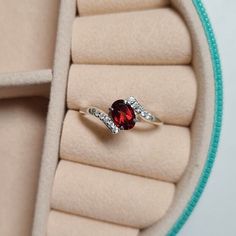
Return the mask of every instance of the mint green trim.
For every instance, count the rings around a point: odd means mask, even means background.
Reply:
[[[167,234],[167,236],[175,236],[181,229],[193,211],[201,196],[205,187],[212,169],[215,159],[217,151],[221,130],[222,123],[223,103],[223,92],[222,75],[220,59],[216,42],[212,27],[208,17],[205,9],[201,1],[202,0],[192,0],[195,7],[202,23],[208,42],[212,60],[213,64],[214,75],[215,83],[215,112],[213,128],[211,139],[211,143],[208,152],[208,156],[204,168],[197,186],[191,198],[187,204],[184,210],[176,222]]]

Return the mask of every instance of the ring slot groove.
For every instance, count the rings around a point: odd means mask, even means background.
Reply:
[[[144,228],[154,223],[164,215],[171,204],[175,189],[174,184],[164,182],[112,171],[74,163],[66,161],[60,161],[55,178],[52,194],[51,204],[52,208],[61,211],[98,220],[136,228]]]
[[[72,36],[72,61],[76,64],[117,64],[122,65],[126,64],[153,65],[159,64],[164,65],[188,64],[191,62],[192,52],[191,39],[187,28],[181,17],[174,11],[170,9],[158,9],[154,10],[104,15],[85,17],[77,17],[74,22]]]

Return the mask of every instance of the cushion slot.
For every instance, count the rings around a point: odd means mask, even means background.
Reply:
[[[86,17],[77,17],[74,22],[72,37],[72,59],[74,63],[79,64],[189,64],[191,60],[191,39],[187,28],[181,17],[174,11],[170,9],[158,9],[136,12],[103,15]]]
[[[157,179],[172,182],[177,182],[182,175],[188,162],[190,153],[190,133],[189,128],[165,125],[156,129],[151,126],[144,126],[143,130],[139,124],[133,130],[115,135],[110,134],[106,127],[100,121],[93,117],[89,118],[89,116],[84,117],[75,111],[68,111],[64,123],[60,148],[60,157],[64,159],[87,164],[106,168]]]
[[[99,168],[78,164],[67,161],[60,161],[56,174],[53,188],[51,204],[52,208],[58,210],[91,218],[137,228],[143,228],[149,226],[159,219],[165,214],[171,203],[174,194],[175,186],[172,184],[145,178],[116,172]]]
[[[47,232],[47,236],[104,236],[138,236],[139,230],[137,229],[121,226],[104,222],[98,221],[83,217],[77,216],[56,211],[51,211],[49,216]]]

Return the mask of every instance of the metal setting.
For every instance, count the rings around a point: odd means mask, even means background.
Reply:
[[[109,113],[107,113],[98,108],[94,106],[91,106],[86,108],[82,108],[78,111],[83,115],[88,115],[86,114],[92,115],[102,121],[106,127],[110,130],[112,134],[116,134],[120,132],[123,128],[116,125],[111,116],[110,113],[114,108],[109,108]],[[131,96],[123,101],[127,104],[131,106],[134,111],[136,116],[135,121],[136,122],[144,121],[150,124],[158,126],[162,125],[163,123],[159,118],[146,110],[143,107],[135,98]]]

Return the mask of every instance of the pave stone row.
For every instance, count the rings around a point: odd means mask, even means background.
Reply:
[[[134,110],[135,112],[145,119],[150,121],[154,121],[155,120],[155,116],[154,116],[149,112],[144,109],[134,97],[129,97],[126,101]]]
[[[89,113],[102,121],[113,134],[115,134],[119,133],[120,129],[116,126],[112,119],[105,113],[101,111],[96,109],[97,108],[90,108],[88,111]]]

